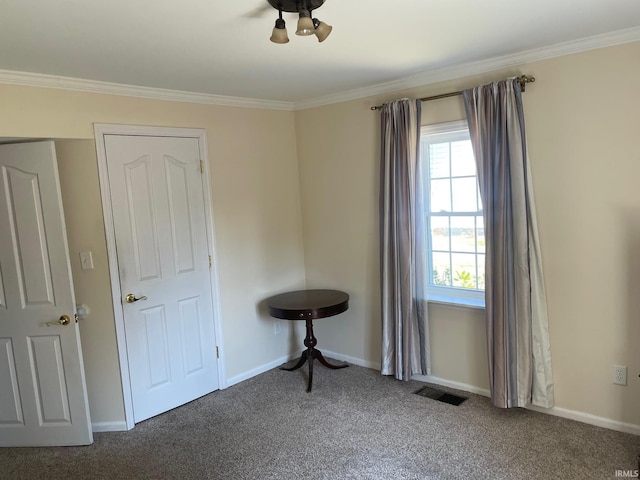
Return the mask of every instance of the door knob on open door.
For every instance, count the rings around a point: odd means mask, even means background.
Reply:
[[[69,316],[65,314],[61,316],[58,320],[53,321],[49,321],[44,324],[47,326],[62,325],[66,325],[70,324],[71,320]]]
[[[142,296],[138,298],[133,294],[130,293],[126,295],[125,299],[127,303],[132,303],[141,300],[147,300],[147,296]]]

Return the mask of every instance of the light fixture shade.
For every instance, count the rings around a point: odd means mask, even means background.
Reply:
[[[314,27],[312,19],[310,17],[310,13],[306,10],[302,10],[299,14],[299,20],[297,26],[296,35],[302,36],[306,36],[314,34]]]
[[[319,42],[323,41],[328,37],[332,30],[332,26],[328,25],[325,23],[315,18],[314,17],[313,22],[315,28],[314,32]]]
[[[282,19],[277,19],[271,35],[270,40],[275,43],[282,44],[290,42],[288,36],[285,26],[285,21]]]

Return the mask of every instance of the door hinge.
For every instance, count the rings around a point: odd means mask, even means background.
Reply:
[[[208,260],[209,268],[213,267],[212,266],[212,256],[210,255],[208,256]]]
[[[200,162],[200,169],[202,175],[204,172],[204,163],[201,159]]]
[[[217,345],[216,347],[216,358],[220,358],[219,352],[219,348]]]

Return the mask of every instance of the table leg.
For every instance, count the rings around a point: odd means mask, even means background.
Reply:
[[[312,318],[306,318],[306,336],[304,340],[304,344],[307,348],[302,354],[295,366],[290,368],[280,367],[281,370],[292,371],[298,369],[307,361],[309,362],[309,374],[307,392],[311,392],[312,388],[313,370],[313,360],[316,359],[324,366],[331,369],[339,369],[348,367],[348,365],[333,365],[326,361],[321,352],[314,347],[317,345],[317,340],[313,332]]]
[[[316,349],[314,349],[313,354],[313,358],[317,359],[323,365],[328,368],[333,369],[340,369],[348,367],[348,364],[340,365],[333,365],[327,362],[327,360],[325,359],[320,351]]]
[[[307,347],[306,353],[308,358],[309,364],[309,376],[308,383],[307,392],[311,392],[312,386],[313,370],[314,348],[317,343],[317,340],[314,335],[313,330],[312,319],[307,317],[306,322],[306,336],[303,344]]]
[[[292,371],[293,371],[301,367],[305,362],[308,358],[308,353],[306,349],[302,354],[296,365],[293,367],[288,368],[284,367],[280,367],[281,370]]]
[[[309,373],[308,384],[306,392],[308,393],[311,392],[312,388],[313,370],[313,348],[312,346],[309,350],[311,351],[311,355],[307,355],[309,356]]]

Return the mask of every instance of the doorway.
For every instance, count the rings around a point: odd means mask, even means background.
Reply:
[[[204,130],[95,124],[96,143],[118,350],[121,370],[127,428],[132,428],[135,423],[185,403],[219,388],[222,366],[218,353],[221,335],[219,323],[215,267],[215,254],[205,134]]]

